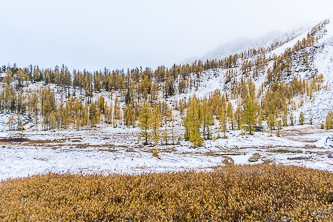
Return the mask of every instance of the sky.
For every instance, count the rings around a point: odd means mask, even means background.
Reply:
[[[215,49],[220,45],[241,38],[256,38],[273,31],[285,32],[300,25],[333,17],[333,0],[327,0],[216,0],[51,0],[0,0],[1,5],[0,18],[0,65],[15,64],[19,67],[26,67],[31,64],[37,65],[41,68],[51,68],[64,64],[70,69],[74,69],[94,71],[106,68],[111,69],[133,68],[142,66],[155,68],[159,65],[170,66],[175,63],[179,64],[191,57],[200,57]]]

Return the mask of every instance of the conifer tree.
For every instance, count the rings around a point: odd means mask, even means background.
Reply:
[[[164,116],[164,127],[162,135],[162,140],[163,138],[164,145],[168,145],[169,138],[168,129],[168,117],[166,116]]]
[[[97,110],[95,102],[92,102],[89,106],[89,116],[90,124],[91,126],[95,126],[97,122]]]
[[[8,121],[5,123],[8,125],[9,131],[13,130],[14,120],[14,116],[12,115],[8,117]]]
[[[125,116],[124,117],[125,125],[127,126],[132,125],[132,105],[129,105],[129,106],[125,108],[124,112]]]
[[[18,130],[23,130],[24,129],[23,124],[24,124],[22,118],[21,119],[21,114],[19,113],[17,117],[17,120]]]
[[[272,114],[269,114],[269,116],[267,122],[270,129],[271,135],[272,137],[272,133],[273,129],[275,129],[276,122],[276,118],[274,114],[270,113]]]
[[[229,121],[231,125],[231,129],[234,130],[234,122],[233,117],[234,117],[232,104],[229,102],[228,101],[227,109],[228,123]]]
[[[300,125],[304,125],[304,116],[303,112],[301,112],[299,117],[299,121]]]
[[[225,107],[222,107],[219,119],[220,121],[220,128],[221,130],[224,134],[223,139],[227,139],[226,133],[227,129],[227,113],[225,109],[223,108]]]
[[[209,108],[207,99],[205,99],[200,106],[200,111],[203,125],[202,126],[203,132],[203,137],[209,139],[210,139],[211,134],[210,129],[210,125],[214,124],[213,123],[213,119],[210,113],[210,108]],[[207,134],[207,138],[206,136]]]
[[[171,140],[174,145],[174,140],[175,142],[174,137],[174,133],[175,123],[173,115],[173,111],[171,110],[170,109],[171,115]]]
[[[3,80],[4,82],[5,83],[9,86],[12,82],[14,79],[12,75],[13,75],[11,71],[11,69],[7,69],[6,74],[6,75]]]
[[[243,112],[240,106],[238,106],[235,113],[235,121],[237,125],[237,129],[239,130],[242,129],[243,116]]]
[[[277,136],[280,137],[280,131],[282,128],[282,121],[280,120],[278,120],[277,125]]]
[[[152,113],[150,104],[147,102],[145,102],[145,103],[141,110],[139,117],[139,127],[141,128],[140,137],[140,138],[144,138],[144,145],[148,145],[149,140],[151,137],[150,131],[151,129],[151,121]]]
[[[119,100],[117,95],[114,103],[113,114],[113,124],[116,128],[118,121],[119,120],[121,119],[121,114]]]
[[[99,111],[100,109],[101,114],[104,114],[105,110],[105,100],[103,96],[100,96],[98,103],[99,103],[98,105],[99,107]]]
[[[287,111],[285,111],[282,117],[283,126],[285,127],[288,126],[287,117]]]
[[[194,147],[201,146],[203,142],[203,140],[201,136],[200,128],[202,121],[200,114],[200,106],[199,101],[195,98],[193,98],[190,103],[189,106],[186,116],[184,119],[185,134],[184,136],[185,140],[189,141],[193,143]]]
[[[254,129],[253,130],[253,125],[257,124],[256,123],[257,115],[257,111],[255,103],[253,102],[251,97],[250,97],[246,105],[246,107],[244,113],[244,122],[247,126],[246,127],[249,132],[250,135],[254,134],[252,133]]]
[[[292,114],[290,114],[290,125],[293,126],[294,126],[294,118]]]
[[[333,113],[331,112],[329,113],[328,113],[326,117],[325,126],[326,130],[332,129],[333,127],[332,119],[333,117]]]
[[[10,111],[11,107],[12,96],[12,92],[9,85],[4,86],[7,88],[5,88],[4,97],[4,108],[6,111]]]
[[[54,112],[51,112],[50,115],[50,127],[48,128],[52,129],[56,128],[56,118]]]
[[[151,119],[152,135],[152,139],[154,143],[154,145],[157,145],[160,138],[160,126],[162,121],[161,114],[159,110],[159,106],[157,105],[156,104],[153,110]]]

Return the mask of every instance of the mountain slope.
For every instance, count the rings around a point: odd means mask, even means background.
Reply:
[[[289,84],[293,77],[307,79],[311,79],[313,75],[318,75],[322,74],[324,78],[323,87],[320,91],[316,92],[314,98],[295,98],[295,102],[298,107],[296,110],[292,111],[294,116],[298,118],[300,111],[304,113],[306,122],[312,117],[315,123],[323,123],[328,112],[333,110],[333,102],[331,98],[333,98],[333,24],[327,20],[321,23],[322,28],[313,36],[319,39],[312,46],[296,51],[293,56],[293,73],[282,80]],[[200,77],[200,86],[183,94],[175,96],[168,100],[176,100],[188,98],[194,95],[200,98],[204,98],[216,90],[220,90],[224,92],[229,92],[232,87],[232,83],[225,84],[228,71],[234,71],[239,81],[245,73],[243,73],[241,67],[246,61],[242,59],[238,59],[236,67],[227,69],[220,68],[212,70],[205,70]],[[273,69],[274,63],[274,57],[283,55],[287,50],[292,49],[296,45],[306,39],[313,28],[306,27],[279,37],[280,41],[272,40],[265,42],[257,48],[268,47],[270,43],[274,42],[273,46],[277,41],[280,45],[265,53],[262,57],[271,58],[264,70],[263,69],[257,77],[253,78],[257,90],[260,89],[267,79],[267,73],[268,69]],[[306,67],[300,59],[307,52],[310,63],[310,67]],[[253,57],[248,59],[253,62],[257,59]],[[253,71],[251,70],[246,75],[253,75]],[[245,45],[247,43],[251,45],[250,41],[244,41]],[[243,47],[240,43],[241,48],[250,48],[246,46]],[[238,101],[233,101],[235,105]]]

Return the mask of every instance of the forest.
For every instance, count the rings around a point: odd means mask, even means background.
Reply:
[[[173,130],[176,121],[180,122],[175,116],[181,116],[181,125],[185,128],[184,139],[190,141],[196,146],[200,146],[204,140],[214,139],[211,134],[212,126],[218,127],[220,131],[220,137],[227,138],[226,131],[244,129],[251,135],[254,130],[254,126],[261,126],[264,122],[271,132],[277,130],[277,135],[283,127],[296,124],[304,125],[304,113],[296,117],[290,112],[295,110],[307,99],[313,99],[316,92],[326,87],[323,83],[323,75],[312,68],[312,59],[311,52],[318,49],[315,45],[325,32],[324,26],[329,22],[324,21],[313,28],[303,40],[298,42],[291,48],[287,48],[282,55],[266,57],[269,53],[286,42],[277,42],[266,48],[251,49],[235,54],[223,59],[215,59],[203,61],[197,60],[191,64],[175,65],[169,68],[160,66],[154,70],[150,68],[138,68],[123,70],[110,70],[106,69],[94,72],[74,70],[71,73],[65,65],[51,69],[41,69],[37,66],[31,66],[24,68],[20,68],[15,65],[2,65],[1,70],[2,81],[0,92],[0,109],[2,113],[12,114],[9,118],[7,123],[10,130],[22,130],[24,123],[21,116],[27,116],[38,130],[67,129],[82,130],[102,124],[111,125],[115,127],[141,127],[140,138],[144,144],[175,143],[174,138],[169,138],[168,131]],[[196,94],[202,83],[202,78],[209,69],[222,74],[224,88],[215,91],[203,96]],[[312,75],[302,78],[297,76],[299,69],[308,71]],[[326,119],[325,129],[332,129],[332,113]],[[256,80],[265,75],[265,80],[259,85]],[[312,124],[311,115],[307,123]]]

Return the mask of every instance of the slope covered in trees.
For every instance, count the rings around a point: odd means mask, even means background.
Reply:
[[[226,138],[226,130],[239,130],[245,128],[252,135],[255,125],[266,126],[271,130],[279,129],[284,126],[304,123],[304,117],[294,116],[294,111],[301,107],[305,101],[313,100],[317,92],[328,89],[323,75],[319,73],[314,63],[315,55],[320,52],[322,46],[319,42],[326,33],[325,27],[330,21],[326,20],[311,29],[305,38],[298,40],[292,48],[286,48],[282,54],[278,55],[273,53],[275,49],[284,45],[289,39],[285,42],[277,42],[266,48],[250,49],[224,58],[203,61],[199,60],[195,61],[191,64],[175,65],[169,68],[161,66],[154,70],[150,68],[137,68],[125,70],[110,70],[106,69],[93,72],[75,70],[71,72],[64,66],[51,69],[41,69],[37,66],[30,66],[26,68],[18,68],[15,64],[11,66],[2,66],[3,79],[1,84],[0,97],[0,110],[4,113],[10,113],[7,123],[10,130],[21,130],[23,126],[20,121],[21,116],[28,116],[38,130],[63,129],[72,129],[79,130],[100,125],[111,125],[115,127],[133,127],[138,126],[142,129],[140,137],[144,144],[167,144],[176,142],[171,133],[176,122],[185,128],[184,139],[190,141],[196,146],[200,146],[205,139],[213,139],[211,132],[213,126],[219,129],[221,137]],[[200,91],[203,87],[210,89],[207,80],[220,81],[221,85],[214,92],[213,88],[205,94]],[[312,119],[308,117],[305,122],[312,124]]]

